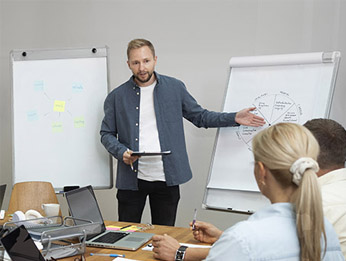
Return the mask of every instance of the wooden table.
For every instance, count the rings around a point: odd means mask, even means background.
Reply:
[[[99,256],[90,256],[90,253],[98,253],[111,254],[109,253],[118,254],[124,254],[125,258],[137,260],[158,260],[153,258],[153,252],[151,251],[141,250],[145,245],[135,251],[121,250],[113,249],[99,248],[91,247],[87,247],[84,256],[88,261],[97,260],[113,260],[115,257]],[[150,233],[162,235],[165,234],[169,235],[176,239],[180,243],[199,244],[204,245],[194,239],[191,231],[189,228],[166,226],[155,225],[153,229],[149,229],[142,232],[143,233]],[[129,225],[138,225],[138,224],[126,222],[106,221],[105,222],[106,225],[121,226],[121,227]],[[74,260],[79,256],[69,257],[70,258],[58,259],[60,260],[69,261]],[[8,217],[6,217],[5,220],[1,220],[0,224],[2,224],[7,221],[8,221]],[[150,240],[147,244],[151,243]]]
[[[148,251],[142,250],[143,246],[136,251],[129,251],[113,249],[99,248],[91,247],[87,247],[86,253],[84,255],[86,259],[91,261],[94,260],[111,260],[115,259],[111,257],[99,256],[90,256],[90,253],[108,253],[124,254],[125,258],[137,260],[158,260],[153,258],[153,251]],[[143,233],[147,232],[148,233],[160,234],[161,235],[166,234],[171,236],[181,243],[198,244],[202,244],[195,240],[190,229],[188,228],[179,227],[163,226],[155,225],[155,228],[143,231]],[[124,226],[133,224],[135,223],[105,221],[105,225]],[[69,257],[71,258],[60,259],[63,260],[74,260],[75,257]],[[152,242],[149,240],[148,244]]]

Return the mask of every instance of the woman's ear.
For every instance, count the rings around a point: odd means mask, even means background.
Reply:
[[[255,170],[256,178],[258,183],[265,186],[266,184],[267,173],[267,169],[265,165],[261,162],[260,161],[256,162],[256,172]]]
[[[259,161],[258,163],[257,161],[259,174],[260,177],[264,177],[266,172],[266,168],[264,164],[263,163]]]

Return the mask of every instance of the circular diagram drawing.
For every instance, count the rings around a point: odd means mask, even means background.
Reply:
[[[263,117],[266,123],[264,126],[260,127],[239,126],[236,133],[239,139],[243,141],[248,147],[251,151],[251,142],[253,138],[257,133],[266,128],[274,124],[281,122],[286,122],[299,123],[302,112],[300,105],[296,104],[289,96],[286,92],[281,92],[278,94],[271,94],[265,93],[261,95],[254,100],[253,105],[257,108],[252,112],[256,115]]]

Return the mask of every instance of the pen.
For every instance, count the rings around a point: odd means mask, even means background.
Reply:
[[[192,230],[195,230],[195,224],[197,216],[197,210],[195,207],[194,214],[194,215],[192,223]]]
[[[133,226],[131,225],[126,225],[128,226],[121,227],[120,230]]]
[[[90,253],[91,256],[102,256],[117,257],[125,257],[125,255],[119,254],[108,254],[94,253]]]

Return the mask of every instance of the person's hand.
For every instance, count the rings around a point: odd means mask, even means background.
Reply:
[[[123,160],[125,164],[130,165],[131,165],[132,168],[133,161],[134,162],[140,157],[138,156],[131,156],[131,155],[133,151],[129,150],[128,150],[124,152],[123,156]]]
[[[180,245],[178,241],[170,236],[166,234],[162,235],[154,235],[152,239],[153,250],[155,259],[165,260],[169,261],[170,260],[175,260],[176,251],[179,249]]]
[[[200,221],[196,221],[194,225],[193,234],[195,239],[201,242],[206,243],[210,243],[212,244],[216,242],[220,237],[223,232],[213,225],[212,224]],[[192,230],[192,221],[190,224]]]
[[[263,118],[253,114],[253,113],[250,112],[256,109],[256,107],[250,107],[252,108],[247,108],[240,111],[236,113],[235,121],[239,124],[247,126],[257,127],[262,126],[266,123],[265,122]]]

